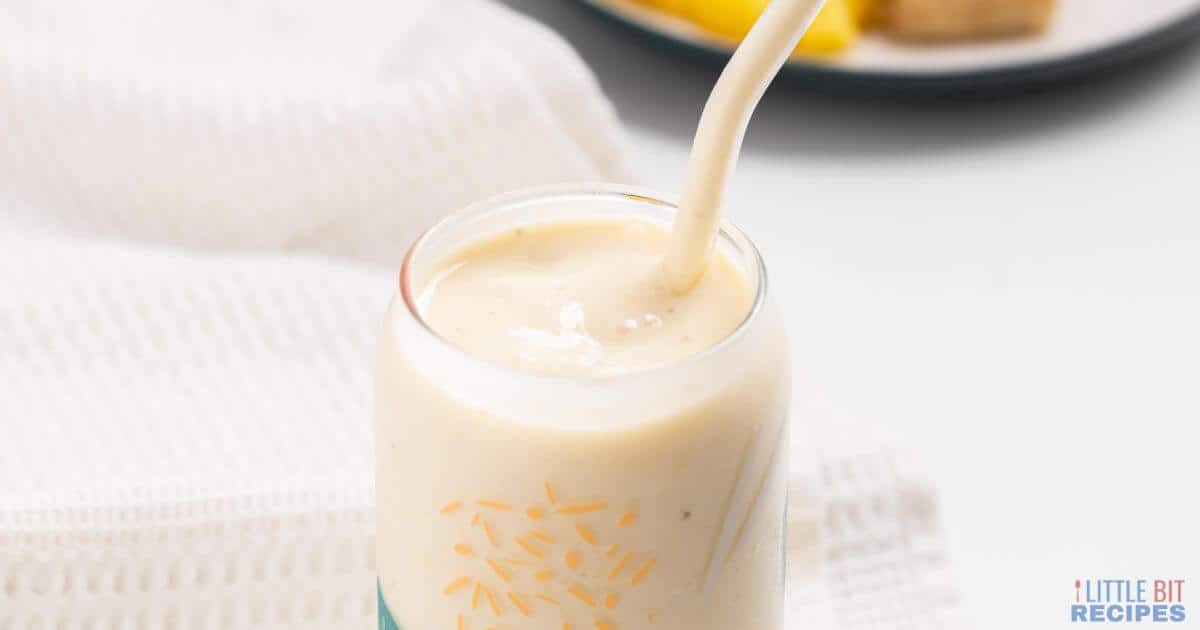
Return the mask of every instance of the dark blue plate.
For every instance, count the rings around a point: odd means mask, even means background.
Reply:
[[[1181,44],[1200,34],[1200,0],[1060,0],[1060,10],[1051,29],[1043,35],[999,41],[921,45],[904,45],[889,41],[885,36],[869,33],[852,49],[841,55],[819,58],[795,58],[784,67],[783,76],[833,90],[879,93],[937,94],[1015,91],[1071,80],[1137,60]],[[736,43],[708,34],[684,21],[624,0],[581,0],[605,17],[635,28],[669,46],[716,60],[726,60]]]

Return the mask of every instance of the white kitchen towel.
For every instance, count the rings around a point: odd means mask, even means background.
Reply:
[[[908,451],[900,446],[902,440],[876,423],[866,423],[845,414],[822,399],[818,392],[804,392],[793,413],[792,472],[789,487],[788,542],[788,611],[792,629],[956,630],[971,627],[949,565],[935,488]]]
[[[372,447],[370,385],[374,341],[403,250],[417,232],[448,211],[500,190],[565,180],[624,178],[619,133],[611,108],[575,54],[551,32],[488,3],[469,0],[114,2],[12,0],[0,4],[0,630],[35,628],[360,628],[374,626]],[[873,431],[804,411],[799,426],[790,523],[793,628],[957,628],[932,489]]]
[[[482,0],[111,0],[12,0],[0,3],[0,191],[26,201],[31,220],[85,234],[114,236],[205,248],[321,251],[395,265],[405,243],[433,219],[486,195],[538,182],[624,177],[617,124],[611,107],[571,47],[539,25]]]
[[[0,628],[363,628],[373,622],[371,363],[380,316],[395,290],[395,274],[372,265],[307,254],[194,252],[0,228],[0,418],[5,419],[0,459]],[[838,628],[961,629],[956,591],[949,579],[933,490],[908,459],[874,429],[810,406],[796,410],[789,515],[789,613],[797,630]]]

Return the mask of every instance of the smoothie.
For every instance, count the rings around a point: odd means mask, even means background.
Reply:
[[[729,336],[749,313],[754,293],[727,258],[718,258],[695,288],[680,295],[664,285],[661,260],[671,235],[663,227],[642,221],[599,220],[566,222],[514,229],[465,250],[446,261],[418,298],[423,319],[443,338],[481,358],[518,369],[544,374],[582,377],[613,375],[670,364],[701,352]]]
[[[765,276],[753,246],[731,227],[721,231],[706,272],[686,294],[669,290],[662,269],[674,208],[643,194],[612,187],[606,190],[536,193],[482,204],[433,229],[410,253],[381,335],[376,388],[378,543],[381,621],[409,630],[569,629],[774,630],[782,627],[782,535],[787,461],[784,447],[790,377],[782,326],[765,298]]]

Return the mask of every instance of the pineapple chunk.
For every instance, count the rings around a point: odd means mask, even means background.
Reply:
[[[697,0],[692,6],[688,14],[692,21],[704,29],[716,34],[739,41],[746,35],[768,4],[770,0]]]
[[[852,45],[858,39],[859,29],[854,10],[864,10],[872,0],[827,0],[825,5],[800,43],[796,50],[801,53],[815,54],[837,52]],[[741,40],[749,31],[770,0],[696,0],[687,15],[698,25],[711,32],[735,40]]]
[[[859,24],[852,6],[853,0],[827,0],[825,6],[817,16],[797,47],[795,52],[803,54],[824,54],[837,52],[846,49],[856,42],[860,34]]]

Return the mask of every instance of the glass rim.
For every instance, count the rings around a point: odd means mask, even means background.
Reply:
[[[523,370],[485,359],[455,344],[438,333],[421,314],[411,275],[413,263],[430,238],[468,217],[527,202],[550,201],[557,198],[586,197],[612,198],[625,202],[642,203],[668,209],[673,216],[678,210],[678,203],[656,191],[642,187],[622,184],[588,182],[529,187],[495,195],[470,204],[442,218],[416,238],[403,258],[398,277],[400,296],[407,314],[417,325],[421,334],[435,342],[437,346],[465,360],[513,375],[548,383],[611,383],[644,378],[700,362],[731,346],[744,336],[765,309],[768,286],[767,271],[758,247],[738,228],[726,219],[722,220],[717,237],[718,241],[725,240],[748,259],[756,279],[752,303],[746,315],[730,333],[702,351],[668,363],[614,374],[591,376],[568,376],[544,374]]]

